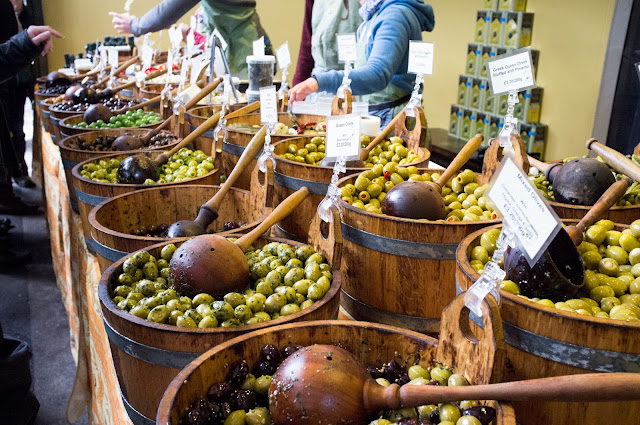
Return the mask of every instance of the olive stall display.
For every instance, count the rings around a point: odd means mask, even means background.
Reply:
[[[89,133],[65,139],[64,144],[69,149],[94,152],[115,152],[112,145],[118,136],[107,134],[99,134],[92,140],[87,137]],[[150,149],[163,147],[174,143],[179,139],[169,131],[163,131],[150,139],[147,145],[141,147],[140,149]],[[129,133],[132,130],[125,130],[125,133]]]
[[[118,279],[124,272],[126,258],[120,259],[103,274],[98,289],[105,327],[112,343],[112,354],[121,389],[127,403],[146,418],[155,418],[164,392],[175,375],[186,365],[211,348],[243,334],[291,322],[329,319],[338,314],[341,276],[338,267],[317,271],[339,260],[339,244],[334,236],[340,229],[331,227],[327,242],[314,248],[291,241],[263,237],[253,243],[254,250],[246,253],[253,258],[251,289],[215,299],[203,294],[196,297],[190,297],[190,306],[184,296],[169,300],[174,296],[170,288],[164,289],[167,301],[149,309],[149,315],[154,308],[153,318],[166,307],[169,311],[167,323],[159,323],[139,317],[118,307],[112,299],[117,296],[115,290],[122,285]],[[138,277],[144,279],[145,267],[137,259],[150,261],[152,256],[164,266],[163,250],[166,259],[173,249],[162,243],[144,249],[149,254],[134,254],[135,264],[126,263],[143,273],[133,272]],[[162,350],[162,356],[148,356],[149,351]],[[144,280],[138,280],[132,287],[143,289]],[[309,277],[318,280],[307,279],[304,267],[308,261]],[[187,239],[172,242],[178,249]],[[292,267],[283,275],[287,262]],[[147,266],[147,273],[154,273],[152,267]],[[327,280],[331,280],[329,288],[325,290]],[[130,341],[136,346],[130,350]],[[152,297],[157,297],[155,288]],[[196,322],[200,326],[190,327]],[[182,314],[176,313],[175,306]],[[138,309],[140,315],[145,311]]]
[[[637,372],[640,361],[640,323],[636,320],[638,309],[635,282],[638,278],[631,272],[638,272],[629,260],[638,261],[635,257],[640,251],[634,251],[640,233],[639,222],[629,226],[613,223],[609,220],[601,220],[585,230],[583,243],[577,247],[585,269],[584,285],[578,294],[560,302],[525,297],[517,294],[519,288],[512,282],[502,282],[500,292],[509,366],[506,370],[505,381],[597,372]],[[566,402],[513,402],[521,425],[536,425],[542,423],[577,423],[594,425],[611,420],[611,412],[616,411],[616,423],[635,423],[640,412],[640,402],[618,402],[582,403],[578,409]],[[456,287],[458,291],[465,291],[479,278],[485,261],[482,254],[493,252],[500,227],[493,226],[487,229],[481,229],[469,235],[461,242],[457,251]],[[564,225],[576,224],[576,220],[564,219]]]
[[[345,321],[322,321],[285,325],[251,333],[226,344],[215,347],[183,369],[166,391],[158,411],[157,421],[159,425],[200,423],[251,424],[257,423],[266,424],[275,423],[278,416],[283,414],[279,402],[266,402],[268,395],[265,391],[277,381],[271,377],[278,373],[277,365],[284,361],[295,361],[298,354],[321,347],[327,349],[321,360],[331,362],[334,353],[336,362],[323,367],[307,366],[306,371],[331,374],[340,367],[338,353],[344,350],[352,353],[360,363],[367,366],[367,374],[378,381],[381,388],[390,384],[447,387],[458,387],[499,381],[502,366],[493,332],[496,317],[487,318],[487,334],[476,340],[475,354],[471,354],[471,343],[463,335],[460,328],[459,303],[447,311],[451,318],[443,317],[443,331],[451,330],[444,341],[439,341],[422,334],[394,327],[372,323]],[[330,406],[323,418],[313,417],[313,423],[332,423],[385,425],[394,424],[463,424],[467,425],[490,424],[497,425],[516,424],[510,404],[491,401],[468,400],[460,402],[429,403],[417,408],[382,409],[370,415],[362,414],[367,418],[356,421],[346,413],[364,407],[331,394],[335,388],[310,385],[305,390],[313,394],[317,402],[312,407]],[[304,400],[303,390],[298,396],[292,393],[288,398],[303,409],[311,408],[312,403]],[[285,395],[291,386],[283,384],[277,391]],[[339,380],[334,385],[350,387],[351,383]],[[300,423],[293,414],[286,423]]]
[[[103,119],[98,119],[91,124],[87,124],[84,119],[83,115],[75,115],[60,120],[59,125],[60,132],[62,137],[66,137],[99,129],[136,128],[150,129],[158,125],[162,121],[160,116],[153,111],[147,112],[141,109],[134,110],[136,111],[131,110],[115,116],[110,116],[113,114],[105,114],[106,121]]]

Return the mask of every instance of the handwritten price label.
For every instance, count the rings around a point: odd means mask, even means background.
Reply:
[[[281,46],[276,49],[276,55],[278,62],[278,64],[281,71],[287,68],[291,65],[291,58],[288,43],[286,40]]]
[[[410,41],[409,46],[409,51],[408,72],[417,74],[428,75],[432,75],[433,71],[433,62],[434,44],[429,42]]]
[[[258,39],[253,41],[253,55],[256,56],[264,56],[265,54],[264,36],[262,36]]]
[[[274,124],[278,122],[277,105],[277,95],[275,86],[266,87],[260,88],[260,100],[261,122],[263,124]]]
[[[338,56],[339,62],[344,63],[355,63],[357,59],[356,38],[355,33],[349,33],[345,34],[336,34],[338,49]]]
[[[494,96],[505,93],[513,90],[520,91],[536,87],[533,71],[530,46],[507,54],[495,57],[487,62],[487,66],[489,73],[491,90]]]

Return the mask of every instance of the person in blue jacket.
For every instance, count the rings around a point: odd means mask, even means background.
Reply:
[[[383,127],[408,103],[415,81],[415,75],[407,73],[409,40],[422,40],[422,31],[432,31],[435,21],[432,7],[421,0],[360,0],[362,6],[359,11],[364,21],[358,29],[357,38],[358,59],[354,70],[349,73],[352,94],[358,96],[358,101],[366,101],[369,105],[369,113],[380,117]],[[293,87],[290,92],[290,102],[304,100],[309,94],[319,91],[336,93],[343,80],[344,71],[332,71],[313,73],[311,77]]]

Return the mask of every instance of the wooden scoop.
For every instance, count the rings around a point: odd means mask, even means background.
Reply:
[[[584,269],[581,257],[576,248],[582,241],[584,230],[599,219],[624,195],[629,183],[629,179],[623,179],[612,184],[576,226],[569,226],[560,230],[536,264],[532,268],[519,248],[508,248],[504,256],[504,268],[506,272],[506,279],[512,280],[520,286],[521,293],[531,298],[536,297],[544,299],[549,299],[554,302],[567,300],[575,295],[584,283]]]
[[[495,384],[462,386],[414,385],[401,386],[394,384],[387,387],[379,385],[349,351],[332,345],[313,345],[299,350],[290,356],[278,367],[269,389],[269,402],[273,423],[277,425],[291,424],[302,425],[363,424],[368,423],[382,410],[466,400],[533,400],[582,402],[587,401],[616,401],[640,399],[640,373],[598,373],[563,376]]]
[[[610,166],[619,173],[622,173],[636,181],[640,181],[640,167],[628,158],[619,152],[611,148],[601,144],[594,139],[589,139],[586,143],[587,148],[595,152]]]
[[[166,119],[157,127],[149,131],[145,136],[137,137],[130,135],[123,135],[118,137],[112,144],[112,149],[115,150],[125,151],[134,150],[146,145],[152,137],[156,135],[170,124],[173,117],[171,116]],[[216,79],[209,84],[204,88],[192,99],[185,105],[185,110],[193,107],[203,98],[220,84],[221,79]],[[135,106],[135,109],[146,106],[145,104],[151,104],[155,103],[161,99],[162,95],[161,95]]]
[[[181,245],[175,253],[169,265],[170,273],[170,279],[181,293],[190,294],[207,293],[213,296],[221,296],[230,292],[242,292],[245,288],[249,281],[249,267],[244,253],[249,246],[275,224],[290,214],[308,195],[309,191],[307,187],[302,187],[279,204],[266,219],[254,229],[234,242],[230,241],[224,237],[216,235],[203,235],[197,236]]]
[[[546,163],[527,155],[529,165],[535,167],[539,171],[544,174],[546,179],[550,182],[553,183],[556,175],[560,168],[563,164],[559,162]]]
[[[436,182],[427,184],[420,181],[407,181],[400,183],[389,190],[382,203],[382,212],[388,215],[407,218],[435,220],[444,219],[446,215],[444,202],[441,195],[443,186],[469,159],[479,148],[484,138],[480,133],[469,140]]]
[[[244,170],[254,159],[264,145],[265,137],[267,130],[267,126],[263,126],[259,132],[255,135],[245,149],[232,171],[218,191],[211,199],[201,206],[197,217],[194,221],[188,220],[182,220],[172,224],[168,230],[168,237],[172,238],[179,237],[190,237],[205,234],[207,228],[218,216],[218,210],[226,194],[240,176]]]

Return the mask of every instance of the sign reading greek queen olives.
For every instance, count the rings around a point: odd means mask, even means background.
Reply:
[[[531,51],[531,47],[525,47],[501,56],[497,56],[487,62],[489,73],[491,92],[495,95],[506,93],[510,91],[520,91],[536,87],[532,64]]]

